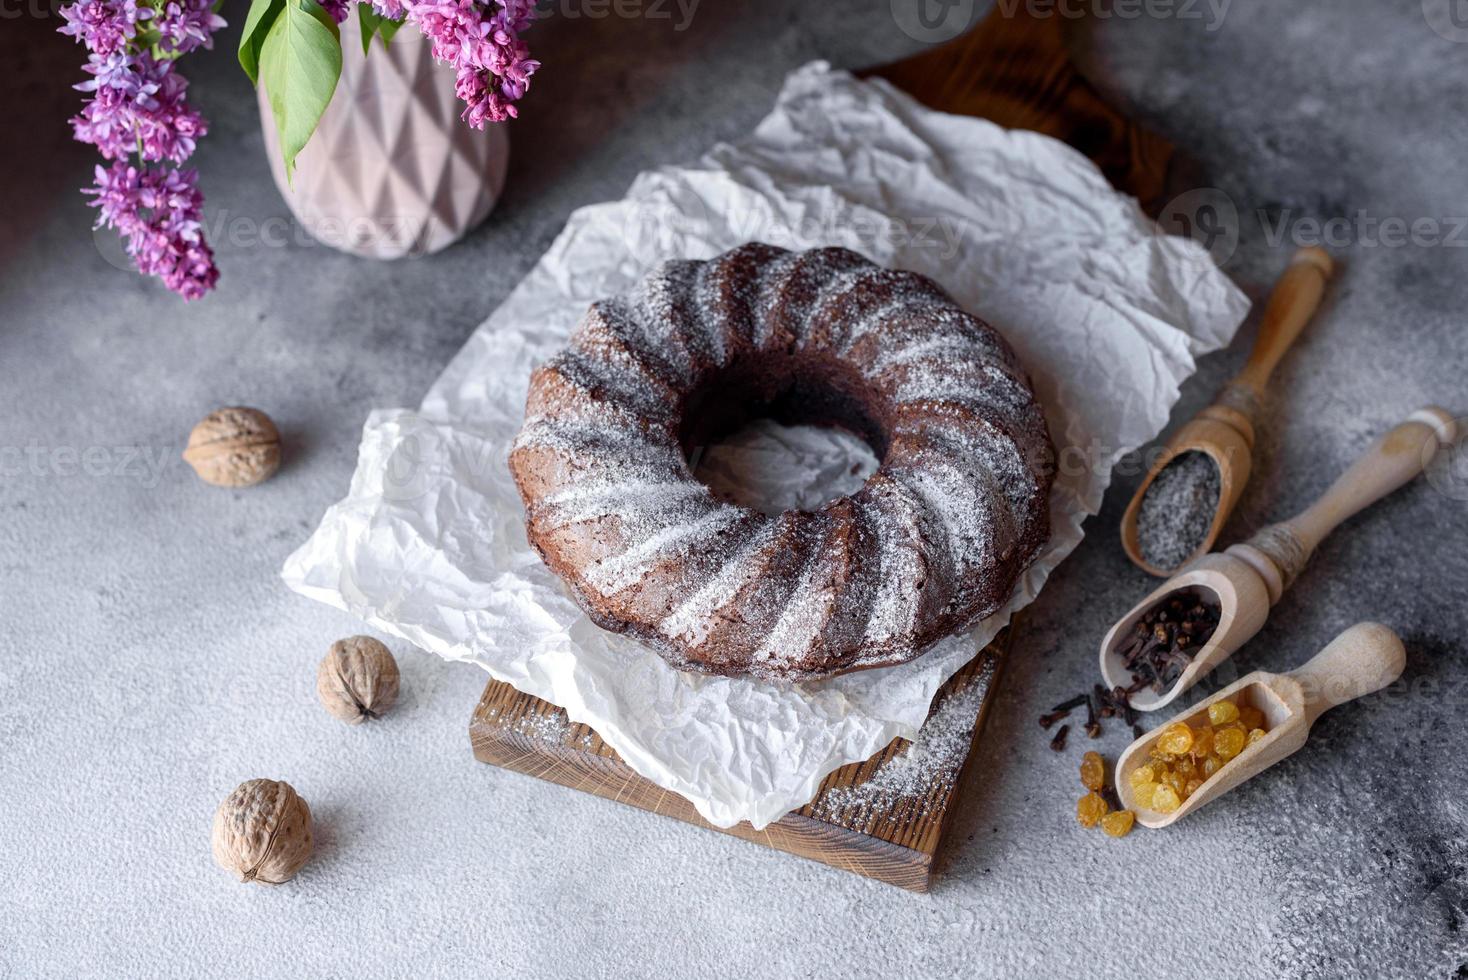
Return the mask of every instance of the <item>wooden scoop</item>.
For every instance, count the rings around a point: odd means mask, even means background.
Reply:
[[[1196,560],[1134,607],[1107,633],[1100,646],[1100,668],[1108,689],[1131,686],[1132,678],[1117,651],[1120,641],[1155,604],[1177,591],[1200,593],[1220,607],[1220,623],[1169,691],[1160,695],[1147,687],[1131,695],[1131,705],[1148,712],[1165,706],[1211,671],[1260,630],[1272,606],[1291,585],[1323,538],[1348,518],[1412,480],[1430,464],[1440,447],[1456,442],[1459,428],[1451,415],[1439,407],[1421,409],[1380,439],[1342,475],[1314,505],[1292,519],[1264,528],[1246,542]]]
[[[1217,466],[1220,478],[1218,502],[1208,532],[1195,552],[1177,566],[1210,551],[1243,491],[1251,472],[1255,430],[1265,387],[1276,366],[1318,308],[1326,282],[1333,271],[1333,261],[1325,251],[1314,246],[1298,250],[1271,294],[1252,353],[1242,372],[1225,386],[1215,401],[1176,432],[1138,488],[1123,517],[1121,527],[1124,549],[1133,562],[1151,574],[1166,577],[1176,568],[1158,568],[1142,557],[1137,520],[1145,494],[1159,473],[1178,455],[1193,451],[1207,453]]]
[[[1154,829],[1164,827],[1203,806],[1302,748],[1316,719],[1330,708],[1387,687],[1402,674],[1406,655],[1400,638],[1387,626],[1367,621],[1347,629],[1303,666],[1285,675],[1256,671],[1137,739],[1122,754],[1115,769],[1117,794],[1123,807],[1135,811],[1138,824]],[[1171,813],[1163,814],[1136,806],[1130,779],[1132,771],[1149,761],[1149,752],[1164,728],[1181,720],[1195,727],[1207,722],[1207,706],[1222,700],[1232,700],[1241,706],[1252,705],[1264,714],[1266,735],[1228,762]]]

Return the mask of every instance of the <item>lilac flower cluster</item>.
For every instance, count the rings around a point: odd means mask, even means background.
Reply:
[[[374,9],[383,16],[397,21],[405,18],[431,41],[434,58],[452,65],[457,72],[456,94],[467,105],[461,116],[472,128],[482,129],[486,122],[500,122],[518,115],[514,104],[528,89],[530,77],[541,65],[530,57],[518,33],[529,27],[534,18],[534,0],[499,0],[497,7],[478,0],[373,0]]]
[[[107,168],[96,167],[96,185],[84,192],[96,196],[92,204],[99,208],[99,223],[118,230],[125,238],[127,250],[142,273],[160,278],[167,287],[188,300],[202,297],[218,280],[212,252],[204,240],[200,221],[203,198],[196,186],[196,171],[171,168],[139,168],[119,160]]]
[[[129,253],[142,273],[157,276],[186,299],[199,298],[215,285],[218,275],[200,226],[202,198],[196,187],[196,171],[179,169],[208,129],[205,120],[185,100],[188,81],[174,70],[174,59],[198,48],[212,46],[212,34],[225,24],[213,11],[212,0],[77,0],[59,9],[65,22],[60,31],[77,39],[90,50],[85,71],[93,77],[75,87],[90,94],[80,114],[71,120],[77,140],[92,144],[111,165],[96,168],[93,205],[99,208],[99,225],[117,229],[124,236]],[[126,162],[136,155],[137,166]]]

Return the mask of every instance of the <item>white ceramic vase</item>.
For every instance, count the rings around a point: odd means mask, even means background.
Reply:
[[[364,57],[355,7],[341,27],[343,64],[336,90],[311,139],[297,157],[293,181],[287,182],[276,129],[264,85],[259,86],[258,98],[267,153],[275,181],[294,217],[314,239],[342,251],[383,260],[435,253],[463,237],[489,215],[503,187],[508,158],[508,139],[504,125],[491,123],[476,131],[458,119],[462,107],[454,93],[454,70],[434,62],[428,42],[412,26],[404,26],[385,49],[377,37]]]

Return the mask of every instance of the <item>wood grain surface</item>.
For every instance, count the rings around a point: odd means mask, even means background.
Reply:
[[[908,754],[911,743],[899,738],[866,762],[845,766],[829,774],[812,802],[758,832],[745,822],[722,832],[918,892],[928,890],[969,761],[972,745],[981,730],[1007,653],[1009,631],[1004,632],[949,681],[935,698],[928,723],[918,737],[921,753]],[[469,731],[476,759],[710,829],[687,800],[640,777],[588,726],[571,723],[562,709],[491,680],[474,712]],[[930,732],[936,722],[944,724],[941,732]],[[967,719],[954,728],[954,718]]]
[[[931,107],[945,112],[983,117],[1008,128],[1034,130],[1064,141],[1095,161],[1115,187],[1137,198],[1145,211],[1155,217],[1170,196],[1169,179],[1177,157],[1173,145],[1114,110],[1079,72],[1071,56],[1067,33],[1081,26],[1081,21],[1049,10],[1049,16],[1035,16],[1029,4],[1020,3],[1007,12],[1002,3],[971,30],[953,40],[911,57],[857,73],[863,77],[881,77]]]

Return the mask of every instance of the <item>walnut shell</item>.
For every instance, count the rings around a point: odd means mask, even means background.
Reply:
[[[400,676],[394,657],[384,644],[371,637],[358,635],[335,642],[318,666],[316,687],[319,699],[329,713],[350,724],[358,724],[367,718],[376,718],[392,707],[398,697]]]
[[[221,803],[214,817],[212,847],[216,863],[237,875],[239,879],[277,885],[294,876],[309,858],[313,846],[311,817],[308,805],[287,782],[264,779],[252,779],[241,784]]]
[[[246,487],[263,482],[276,472],[280,464],[280,436],[272,420],[263,412],[249,407],[226,407],[212,412],[196,425],[191,432],[183,457],[204,482],[223,487]]]

